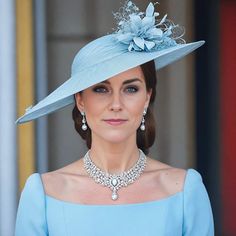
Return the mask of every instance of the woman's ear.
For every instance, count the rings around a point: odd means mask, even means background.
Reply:
[[[152,94],[152,90],[151,88],[148,92],[147,90],[146,102],[145,103],[145,107],[148,107],[149,105],[150,99]]]
[[[79,92],[75,94],[74,95],[76,103],[76,105],[79,111],[84,111],[84,106],[82,92]]]

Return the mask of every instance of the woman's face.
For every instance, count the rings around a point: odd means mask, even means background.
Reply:
[[[82,93],[77,93],[75,96],[78,109],[85,112],[86,119],[87,123],[90,128],[92,133],[92,137],[97,136],[110,142],[121,142],[126,140],[132,135],[136,135],[136,131],[140,126],[143,114],[144,108],[147,108],[150,100],[151,92],[147,92],[146,88],[144,75],[140,66],[139,66],[121,73],[102,82],[85,89]]]

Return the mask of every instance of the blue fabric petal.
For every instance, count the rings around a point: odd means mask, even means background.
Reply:
[[[147,31],[147,36],[148,34],[150,38],[161,38],[163,35],[163,31],[160,29],[156,28],[152,28]]]
[[[122,41],[123,43],[130,44],[128,43],[132,40],[133,36],[131,33],[127,33],[125,34],[121,34],[117,35],[117,37],[118,41]]]
[[[144,27],[146,29],[153,27],[155,24],[155,19],[152,17],[144,17],[141,22],[142,22],[142,27]]]
[[[132,23],[135,23],[139,25],[140,23],[141,25],[141,17],[140,16],[136,14],[132,14],[131,16],[130,14],[130,19]]]
[[[145,40],[145,46],[146,46],[148,50],[151,50],[154,46],[155,48],[155,43],[154,42]]]
[[[133,50],[136,51],[143,51],[145,49],[142,49],[134,43],[133,46]]]
[[[128,51],[132,51],[133,47],[133,42],[130,42],[128,49]]]
[[[154,12],[154,6],[152,2],[151,1],[146,9],[146,16],[148,17],[152,17]]]
[[[136,15],[131,15],[130,18],[130,26],[132,31],[137,33],[142,24],[142,18],[141,20],[140,16]]]
[[[139,48],[144,49],[144,39],[139,37],[134,37],[133,40],[134,42]]]

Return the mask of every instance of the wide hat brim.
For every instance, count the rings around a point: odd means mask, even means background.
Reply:
[[[83,90],[98,83],[108,79],[120,73],[145,63],[149,61],[154,60],[155,61],[156,71],[168,65],[190,53],[205,43],[204,41],[198,41],[196,42],[176,45],[169,48],[158,51],[148,52],[142,51],[142,52],[123,50],[122,48],[122,53],[114,53],[106,59],[105,59],[100,62],[95,63],[91,66],[85,66],[73,71],[72,68],[72,76],[65,82],[50,94],[38,103],[37,104],[26,109],[25,114],[16,120],[16,124],[24,123],[35,119],[55,111],[73,103],[74,103],[74,94]],[[108,38],[106,35],[104,38]]]

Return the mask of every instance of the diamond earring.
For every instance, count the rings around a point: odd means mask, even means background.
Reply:
[[[82,117],[82,121],[83,125],[82,126],[82,130],[86,131],[87,129],[86,121],[85,116],[85,112],[81,112]]]
[[[140,128],[142,131],[145,131],[145,120],[144,116],[146,115],[147,111],[146,107],[143,112],[143,116]]]

